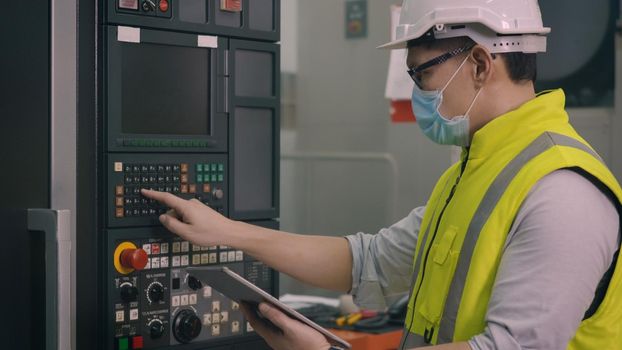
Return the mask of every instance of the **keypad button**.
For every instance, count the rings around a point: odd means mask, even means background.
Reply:
[[[124,214],[126,217],[130,217],[132,216],[132,212],[134,212],[130,209],[126,209],[124,212]]]
[[[149,178],[149,182],[150,184],[154,184],[158,182],[157,179],[158,178],[154,175],[150,175]]]
[[[133,165],[132,169],[133,170],[131,171],[136,173],[140,172],[140,166],[138,165]]]
[[[134,179],[134,177],[130,175],[126,175],[124,180],[125,184],[132,184]]]
[[[133,177],[133,182],[136,184],[140,184],[141,182],[142,177],[137,175]]]
[[[180,191],[180,187],[176,185],[174,187],[173,185],[173,189],[172,192],[175,193],[179,193]]]
[[[188,187],[188,192],[191,194],[195,194],[196,192],[196,185],[194,184],[190,184]]]
[[[224,164],[220,163],[218,165],[218,170],[219,172],[223,172],[224,170]]]
[[[198,183],[202,183],[203,181],[203,175],[201,174],[197,174],[196,177],[196,182]]]
[[[171,192],[173,191],[173,187],[171,186],[165,186],[165,187],[164,191],[167,192]]]
[[[124,205],[124,201],[123,197],[116,197],[115,200],[115,205],[118,207],[120,207]]]
[[[163,192],[165,191],[165,187],[163,186],[158,186],[157,189],[158,191]]]
[[[205,184],[203,184],[203,191],[205,194],[209,194],[211,191],[211,185],[207,183]]]
[[[172,182],[176,183],[180,182],[181,179],[180,176],[176,175],[173,175],[172,178],[173,181]]]
[[[202,172],[203,170],[203,165],[201,164],[196,164],[196,171],[198,172]]]
[[[164,171],[168,173],[172,172],[173,170],[173,166],[171,165],[165,165],[164,167]]]
[[[141,165],[140,169],[142,173],[143,172],[148,172],[149,170],[149,166],[147,165]]]
[[[165,176],[161,175],[158,175],[157,178],[157,182],[160,183],[164,183],[165,181]]]
[[[115,188],[115,194],[118,196],[122,196],[124,193],[124,187],[120,185],[117,185]]]
[[[181,183],[185,184],[188,183],[188,174],[182,174],[181,177]]]
[[[180,172],[180,165],[176,164],[172,166],[172,171],[175,172]]]
[[[187,184],[183,184],[182,186],[181,184],[181,193],[188,193],[188,186]]]
[[[124,212],[123,208],[116,208],[115,211],[115,215],[117,218],[121,218],[124,217]]]
[[[212,163],[211,166],[211,171],[213,172],[217,171],[218,165],[216,163]]]
[[[149,170],[149,172],[156,172],[157,170],[157,166],[153,164],[152,164],[148,166]]]
[[[161,173],[165,171],[165,166],[163,165],[157,165],[157,172]]]
[[[144,175],[140,177],[140,183],[143,184],[147,184],[151,183],[149,181],[149,177]]]
[[[128,173],[131,172],[132,172],[132,165],[128,164],[124,165],[124,172]]]
[[[219,174],[218,176],[218,180],[219,182],[223,182],[224,181],[224,177],[223,174]]]
[[[187,163],[183,163],[180,165],[180,169],[181,173],[187,173],[188,171],[188,165]]]
[[[169,175],[165,175],[164,177],[164,181],[162,182],[169,183],[173,181],[173,177]]]

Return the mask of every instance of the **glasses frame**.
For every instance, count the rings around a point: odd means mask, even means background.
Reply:
[[[419,88],[422,88],[421,78],[419,74],[423,71],[433,66],[441,64],[458,55],[462,53],[467,52],[472,49],[476,45],[467,45],[462,47],[457,48],[423,63],[421,65],[408,69],[407,72],[411,78]]]

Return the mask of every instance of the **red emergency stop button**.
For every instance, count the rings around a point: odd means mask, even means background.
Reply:
[[[124,249],[120,255],[120,261],[122,266],[126,268],[132,268],[130,269],[140,270],[144,269],[147,264],[148,260],[148,256],[146,252],[142,249]]]
[[[132,339],[132,349],[143,349],[143,337],[141,336],[134,336]]]
[[[167,0],[160,0],[159,4],[159,8],[161,12],[167,12],[169,8],[169,1]]]

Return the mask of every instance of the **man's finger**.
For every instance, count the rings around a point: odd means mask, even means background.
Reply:
[[[169,207],[175,209],[179,212],[181,212],[181,209],[187,201],[170,193],[164,192],[154,191],[145,189],[141,189],[141,194],[147,197],[155,200],[159,202],[164,204]]]
[[[263,316],[272,322],[276,326],[285,332],[290,328],[292,322],[297,322],[276,308],[271,305],[263,302],[259,304],[259,310]]]
[[[159,218],[160,222],[170,231],[179,235],[181,235],[185,232],[188,232],[190,229],[190,225],[184,223],[177,219],[178,218],[169,214],[162,214]]]
[[[273,328],[268,326],[265,322],[258,317],[256,312],[253,307],[245,303],[241,303],[241,309],[245,316],[247,320],[251,325],[255,331],[262,337],[267,340],[273,339],[277,334]]]

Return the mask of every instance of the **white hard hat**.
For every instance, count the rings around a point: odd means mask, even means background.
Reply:
[[[546,35],[551,29],[543,26],[540,9],[537,0],[404,0],[394,40],[379,47],[388,49],[405,48],[408,41],[421,38],[440,39],[465,36],[469,37],[477,43],[487,47],[491,53],[518,52],[533,53],[546,51]]]

